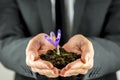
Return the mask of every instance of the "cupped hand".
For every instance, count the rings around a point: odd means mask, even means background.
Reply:
[[[53,66],[50,62],[42,60],[43,59],[40,59],[39,55],[44,54],[49,50],[51,49],[55,49],[56,48],[43,37],[48,34],[40,33],[42,34],[39,34],[30,40],[27,46],[26,51],[26,64],[30,67],[33,72],[36,72],[42,75],[44,75],[48,77],[54,78],[59,76],[59,70]]]
[[[86,38],[82,35],[78,34],[79,35],[76,35],[71,38],[70,39],[63,47],[66,51],[73,52],[79,54],[81,54],[81,58],[76,60],[76,61],[70,63],[60,71],[60,75],[64,77],[73,76],[80,74],[86,74],[90,68],[91,69],[93,66],[94,54],[94,50],[91,42]]]

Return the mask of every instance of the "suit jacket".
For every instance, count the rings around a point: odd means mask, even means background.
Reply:
[[[84,76],[83,80],[116,80],[115,72],[120,69],[120,58],[119,60],[120,54],[120,0],[77,0],[75,1],[74,12],[74,25],[72,33],[72,36],[76,34],[82,34],[88,38],[92,43],[94,48],[95,53],[94,60],[94,64],[93,68],[89,70],[87,74]],[[3,64],[6,67],[13,70],[17,73],[17,79],[22,80],[33,80],[32,78],[36,79],[36,76],[25,63],[25,50],[28,42],[31,38],[37,34],[44,32],[44,33],[48,33],[51,31],[55,31],[55,27],[52,21],[51,5],[50,0],[0,0],[0,60]],[[80,80],[80,75],[76,76],[74,76],[66,78],[59,77],[54,80],[68,80],[66,79],[73,80]],[[41,80],[45,79],[46,80],[53,80],[55,79],[50,79],[44,76],[40,75],[37,77],[41,78]]]

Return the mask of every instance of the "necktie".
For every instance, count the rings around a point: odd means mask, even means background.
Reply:
[[[64,0],[56,0],[55,6],[56,20],[55,18],[56,22],[56,29],[61,29],[62,32],[61,37],[60,44],[61,46],[67,42],[69,36],[68,35],[66,23],[66,17],[65,19],[66,16],[65,11],[65,7],[64,3],[65,5]]]
[[[64,3],[63,0],[56,0],[55,5],[55,9],[56,17],[55,21],[56,19],[56,27],[61,29],[61,27],[63,23],[63,15],[64,11],[63,13],[64,9],[64,4],[61,3]],[[62,7],[62,5],[63,5],[63,6]]]

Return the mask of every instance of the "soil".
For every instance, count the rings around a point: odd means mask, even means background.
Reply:
[[[77,53],[69,52],[66,51],[62,48],[58,49],[60,50],[60,55],[56,54],[57,52],[57,50],[56,49],[52,50],[48,50],[46,54],[41,54],[40,57],[42,59],[50,62],[56,67],[59,69],[60,69],[64,68],[67,64],[74,61],[79,58],[81,58],[81,55],[75,54]]]

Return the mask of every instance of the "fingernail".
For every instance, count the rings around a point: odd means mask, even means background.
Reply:
[[[86,55],[86,59],[85,57],[87,63],[88,59],[89,61],[90,55],[90,54]]]
[[[85,59],[87,63],[88,60],[88,56],[87,55]]]
[[[31,56],[32,61],[34,61],[34,55],[32,53]]]
[[[53,73],[55,72],[51,71],[52,74],[55,74]]]

